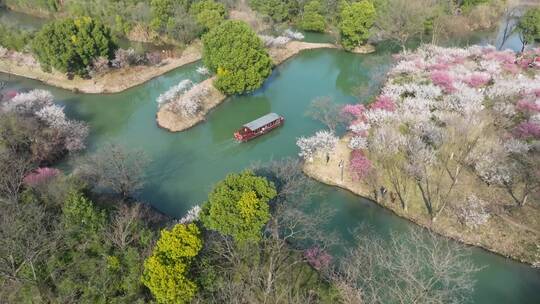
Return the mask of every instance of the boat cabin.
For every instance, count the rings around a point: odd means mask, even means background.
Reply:
[[[244,142],[259,136],[265,134],[274,129],[282,125],[284,121],[284,118],[275,113],[269,113],[255,120],[243,125],[239,130],[234,133],[235,139],[241,142]]]

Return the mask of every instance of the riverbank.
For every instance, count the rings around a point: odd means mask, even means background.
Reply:
[[[186,130],[203,121],[209,111],[224,101],[227,97],[216,89],[213,85],[214,76],[196,85],[189,91],[186,94],[193,90],[200,90],[202,86],[208,93],[202,101],[202,109],[196,117],[186,117],[171,111],[171,105],[166,105],[160,108],[156,116],[157,123],[160,127],[173,132],[178,132]],[[269,53],[275,65],[278,65],[305,50],[314,49],[338,49],[336,45],[328,43],[311,43],[299,41],[292,41],[282,48],[273,48],[269,49]],[[369,47],[364,50],[371,51]]]
[[[370,187],[366,184],[352,180],[348,173],[348,162],[351,151],[347,146],[348,138],[344,137],[339,142],[333,155],[327,164],[325,160],[317,158],[312,162],[305,162],[303,170],[308,176],[323,183],[345,189],[355,194],[369,199],[401,217],[441,235],[469,245],[480,247],[494,253],[528,264],[538,263],[539,257],[534,254],[540,241],[540,210],[530,204],[517,209],[507,210],[493,210],[492,215],[488,222],[476,229],[470,229],[460,223],[456,217],[450,212],[443,212],[433,223],[427,214],[420,209],[413,208],[422,204],[409,204],[409,210],[405,211],[398,202],[392,203],[388,196],[384,200],[380,196],[376,198]],[[344,164],[342,179],[339,163],[342,159]],[[518,221],[517,219],[526,219],[526,221]],[[521,224],[526,222],[530,225]]]
[[[29,54],[18,53],[0,58],[0,72],[22,76],[28,78],[37,80],[49,85],[73,91],[92,94],[113,93],[117,93],[142,84],[165,73],[187,64],[200,60],[202,56],[202,46],[200,41],[192,44],[182,51],[181,56],[164,59],[160,64],[153,66],[135,66],[119,69],[114,69],[102,75],[98,75],[91,79],[84,79],[79,77],[75,77],[71,80],[63,73],[56,71],[49,73],[43,71],[37,61]]]

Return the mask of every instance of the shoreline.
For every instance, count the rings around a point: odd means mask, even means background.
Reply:
[[[337,153],[332,158],[328,164],[324,164],[324,160],[316,159],[312,162],[304,162],[303,171],[307,176],[327,185],[340,188],[358,196],[365,198],[398,216],[432,232],[469,246],[474,246],[506,258],[532,266],[536,261],[534,257],[525,254],[529,245],[533,246],[538,235],[530,228],[511,223],[511,219],[505,219],[504,215],[494,214],[490,220],[490,226],[473,230],[464,227],[455,222],[453,218],[443,214],[434,222],[420,214],[406,211],[402,209],[398,202],[379,201],[373,196],[367,186],[359,181],[353,182],[347,173],[348,159],[350,152],[347,146],[347,136],[341,138],[336,149]],[[344,177],[342,181],[337,165],[340,159],[345,160]],[[521,236],[517,241],[514,236]],[[528,239],[530,243],[523,243]]]
[[[204,87],[210,92],[203,101],[201,113],[194,117],[186,117],[176,114],[169,110],[169,106],[165,105],[158,110],[156,117],[156,121],[159,127],[172,132],[177,132],[184,131],[192,127],[205,120],[208,113],[217,106],[223,102],[229,97],[221,93],[213,86],[214,76],[196,85],[191,89],[187,93],[195,88]],[[273,62],[275,67],[281,64],[289,59],[306,50],[317,49],[340,49],[338,45],[327,43],[313,43],[298,41],[291,41],[283,48],[271,48],[268,52]],[[374,52],[375,48],[371,44],[362,48],[358,48],[357,54],[364,54]]]
[[[69,80],[66,75],[57,71],[50,73],[42,71],[39,65],[32,56],[25,54],[19,60],[15,60],[8,58],[0,58],[0,72],[11,74],[27,78],[36,80],[48,85],[76,92],[91,94],[107,94],[118,93],[143,84],[151,80],[175,69],[202,59],[202,51],[201,43],[198,41],[183,50],[181,56],[173,58],[166,58],[159,65],[153,66],[135,66],[114,70],[90,79],[83,79],[79,77]]]

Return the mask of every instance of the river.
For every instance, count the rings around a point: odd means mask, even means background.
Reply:
[[[321,124],[310,119],[304,114],[311,100],[320,96],[331,96],[336,103],[351,103],[356,101],[354,93],[357,86],[370,80],[371,73],[383,62],[390,63],[390,53],[386,47],[372,55],[355,55],[336,50],[318,50],[306,51],[277,67],[261,89],[252,94],[231,97],[209,114],[206,121],[185,132],[179,133],[170,133],[157,127],[155,120],[157,107],[155,100],[158,95],[183,79],[202,80],[195,70],[201,63],[191,64],[175,70],[142,85],[118,94],[106,95],[91,95],[77,94],[45,85],[35,81],[0,73],[0,80],[7,82],[9,88],[38,88],[50,90],[65,107],[69,115],[88,122],[92,128],[88,142],[88,151],[94,151],[107,142],[119,143],[145,151],[152,161],[147,171],[145,187],[138,197],[163,212],[174,217],[180,217],[193,205],[202,203],[213,184],[223,178],[227,173],[240,171],[253,163],[296,156],[298,152],[295,142],[298,137],[311,134],[322,128]],[[484,267],[476,276],[477,282],[474,295],[474,303],[540,303],[540,271],[487,252],[474,247],[472,257],[476,265]],[[318,206],[331,206],[338,211],[328,218],[331,227],[337,230],[344,239],[351,239],[350,231],[361,225],[369,225],[375,232],[386,239],[391,231],[404,233],[412,224],[394,215],[373,203],[342,190],[322,185],[323,195],[312,203]],[[287,119],[284,126],[262,137],[247,143],[239,144],[232,140],[232,134],[241,124],[271,111],[282,115]]]

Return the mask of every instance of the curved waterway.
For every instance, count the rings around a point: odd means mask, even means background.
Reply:
[[[110,95],[81,95],[47,86],[32,80],[0,74],[0,80],[7,81],[9,88],[40,88],[50,90],[66,108],[70,116],[87,121],[92,129],[89,139],[89,151],[95,151],[108,141],[144,150],[153,161],[147,172],[146,184],[139,198],[165,213],[179,218],[193,205],[203,202],[212,185],[230,172],[238,172],[256,162],[263,162],[298,155],[295,143],[297,137],[310,134],[323,127],[320,123],[313,121],[304,115],[311,100],[320,96],[330,96],[338,103],[351,103],[356,101],[354,94],[356,86],[370,81],[375,68],[390,62],[390,54],[379,52],[375,55],[356,55],[334,50],[314,50],[305,52],[277,67],[263,88],[252,94],[230,98],[208,115],[207,121],[183,133],[170,133],[157,127],[155,122],[156,106],[155,100],[158,95],[181,80],[187,78],[197,81],[201,80],[195,71],[199,63],[188,65],[157,78],[143,85],[118,94]],[[473,303],[540,303],[540,272],[529,267],[474,248],[472,257],[477,265],[486,267],[476,275],[477,281]],[[313,203],[317,206],[331,206],[338,211],[329,217],[330,225],[346,239],[351,239],[350,231],[361,225],[369,225],[379,235],[386,238],[391,231],[405,232],[412,224],[396,216],[371,202],[339,189],[321,185],[324,194]],[[284,126],[262,137],[240,145],[232,140],[232,134],[241,124],[272,111],[282,115],[287,119]]]

